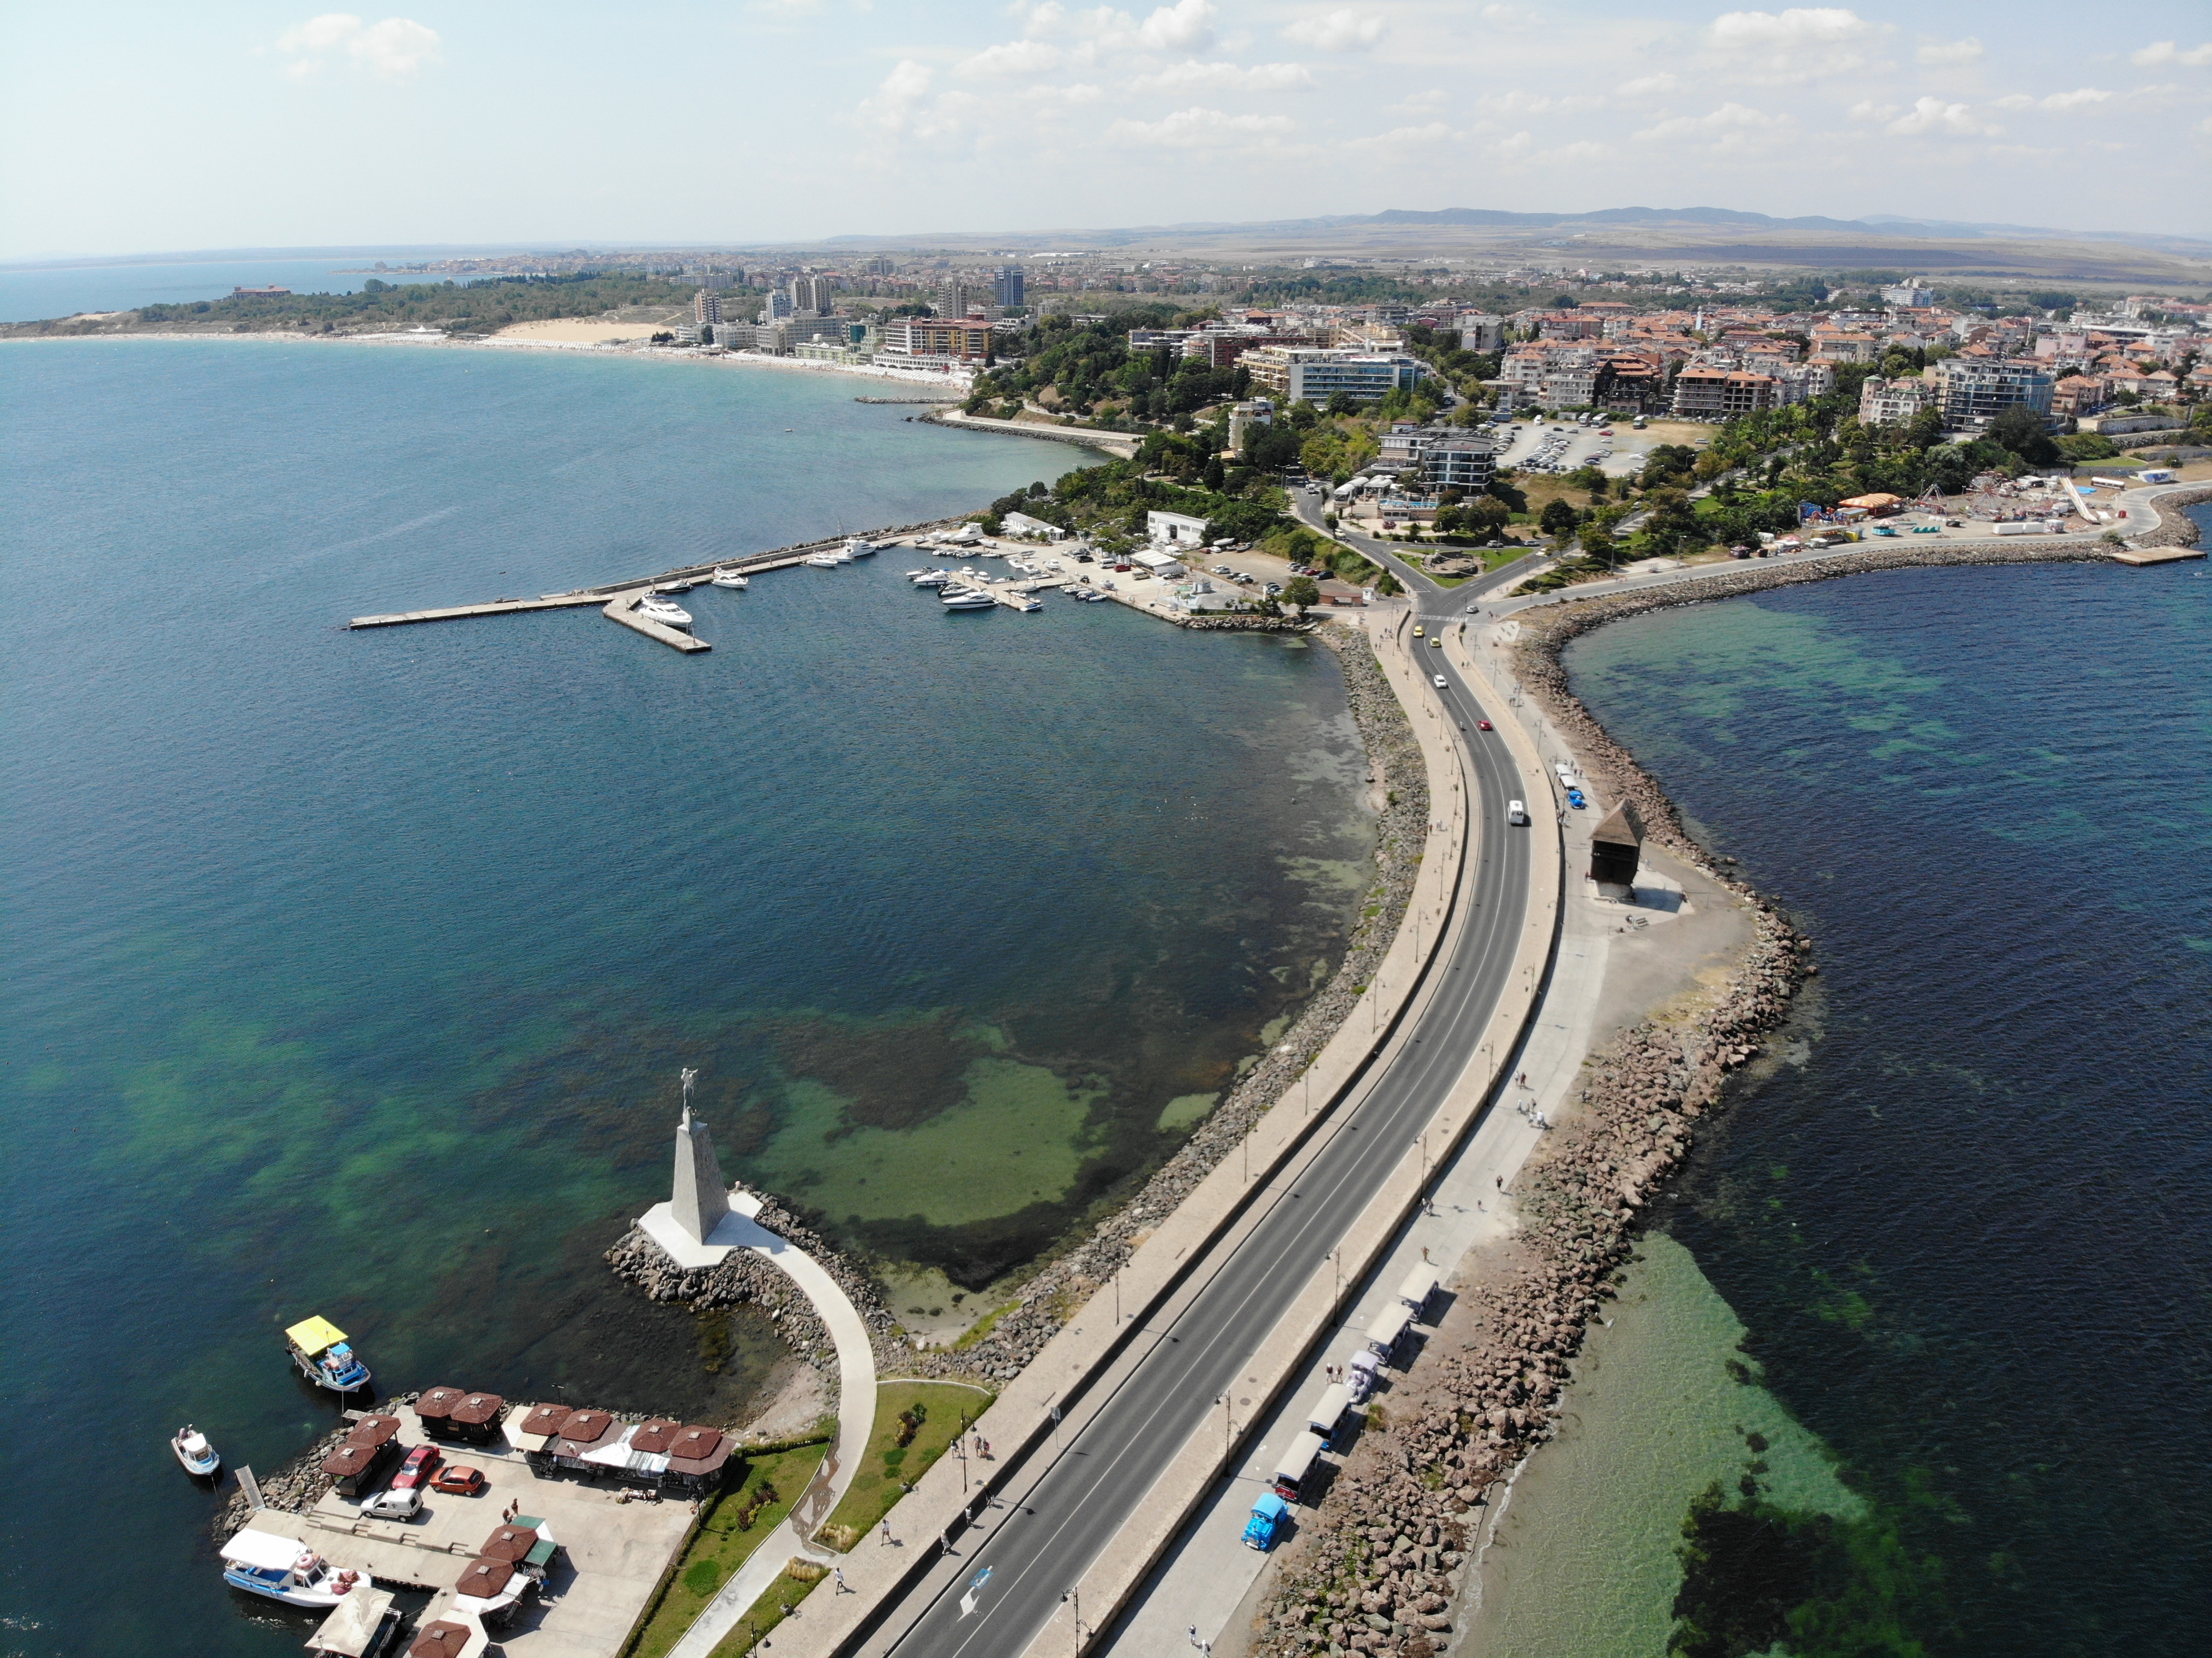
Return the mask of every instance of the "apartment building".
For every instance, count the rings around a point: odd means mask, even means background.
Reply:
[[[1286,402],[1309,401],[1323,406],[1340,391],[1358,403],[1376,402],[1394,391],[1416,386],[1425,374],[1425,365],[1409,355],[1319,348],[1269,346],[1246,352],[1240,360],[1251,374],[1253,385]]]
[[[1923,410],[1935,404],[1938,394],[1936,386],[1920,376],[1887,380],[1878,376],[1869,376],[1863,384],[1857,418],[1865,425],[1903,425],[1910,422]]]
[[[921,318],[896,318],[884,323],[877,361],[891,365],[935,367],[975,367],[987,366],[992,361],[993,328],[988,321],[955,317]]]
[[[1721,422],[1774,408],[1776,383],[1771,376],[1711,367],[1693,366],[1684,369],[1676,380],[1672,412],[1676,419]]]
[[[722,321],[722,309],[720,295],[702,287],[695,294],[694,307],[694,325],[703,325],[719,324]]]
[[[1937,364],[1940,404],[1946,427],[1956,430],[1981,429],[2007,408],[2023,405],[2045,416],[2051,413],[2055,381],[2049,369],[2036,362],[1961,355],[1942,360]]]
[[[1487,488],[1494,474],[1495,446],[1489,439],[1462,433],[1452,433],[1431,442],[1419,458],[1424,486],[1431,494],[1453,487],[1472,495]]]

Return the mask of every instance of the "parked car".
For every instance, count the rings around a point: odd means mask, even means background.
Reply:
[[[1272,1491],[1264,1494],[1255,1502],[1243,1533],[1243,1540],[1246,1546],[1263,1552],[1268,1552],[1280,1539],[1289,1524],[1289,1509],[1283,1499]]]
[[[1578,788],[1569,788],[1566,793],[1567,799],[1571,807],[1579,810],[1586,808],[1588,800]]]
[[[479,1469],[464,1465],[448,1465],[440,1469],[431,1482],[431,1489],[438,1493],[472,1497],[481,1494],[486,1488],[485,1477]]]
[[[388,1487],[362,1504],[362,1514],[377,1518],[405,1520],[416,1514],[442,1456],[436,1446],[419,1445],[411,1449]]]

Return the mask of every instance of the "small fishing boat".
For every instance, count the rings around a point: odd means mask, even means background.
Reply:
[[[358,1573],[336,1573],[321,1556],[295,1539],[247,1528],[236,1533],[220,1551],[224,1564],[223,1576],[228,1584],[252,1594],[295,1606],[325,1608],[335,1606],[361,1582]]]
[[[372,1379],[370,1370],[352,1351],[346,1334],[319,1315],[301,1321],[285,1331],[290,1357],[304,1376],[315,1385],[344,1394],[367,1387]]]
[[[988,610],[995,607],[996,602],[989,593],[974,590],[965,589],[945,594],[940,602],[948,610]]]
[[[636,607],[637,614],[645,618],[670,627],[686,628],[690,626],[693,619],[690,613],[672,601],[656,593],[648,594],[640,600]]]
[[[171,1439],[172,1449],[187,1472],[197,1477],[211,1478],[220,1471],[221,1457],[202,1432],[188,1423]]]
[[[716,568],[710,579],[711,585],[719,587],[742,590],[749,586],[749,577],[732,569],[726,568]]]
[[[807,566],[818,568],[836,568],[846,562],[833,552],[822,552],[807,556],[803,562]]]

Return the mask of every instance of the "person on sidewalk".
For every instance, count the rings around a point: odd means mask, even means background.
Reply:
[[[835,1582],[835,1594],[854,1593],[847,1583],[841,1567],[833,1568],[833,1576]]]
[[[881,1522],[880,1533],[880,1546],[890,1546],[894,1542],[887,1518]]]

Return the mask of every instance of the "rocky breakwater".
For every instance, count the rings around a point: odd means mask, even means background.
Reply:
[[[652,1301],[683,1304],[696,1314],[744,1305],[763,1310],[793,1353],[819,1372],[833,1411],[837,1399],[838,1371],[834,1342],[812,1303],[789,1277],[767,1258],[749,1249],[732,1250],[718,1266],[682,1268],[643,1230],[633,1227],[604,1256],[617,1276],[635,1286]],[[788,1240],[815,1260],[837,1282],[868,1327],[879,1369],[885,1355],[903,1346],[896,1321],[872,1278],[773,1198],[764,1197],[755,1219],[763,1228]]]
[[[1344,961],[1289,1031],[1279,1038],[1177,1151],[1137,1193],[1030,1276],[1006,1309],[955,1348],[915,1351],[901,1340],[878,1353],[879,1365],[900,1367],[892,1372],[1000,1385],[1014,1377],[1090,1297],[1105,1286],[1133,1251],[1236,1147],[1257,1121],[1307,1070],[1356,1005],[1399,931],[1426,841],[1430,805],[1425,761],[1412,727],[1363,630],[1323,627],[1313,635],[1341,658],[1351,711],[1363,738],[1378,817],[1375,885],[1367,892]]]
[[[1448,1642],[1451,1606],[1470,1563],[1469,1540],[1486,1496],[1552,1430],[1570,1367],[1601,1299],[1612,1293],[1642,1209],[1690,1147],[1694,1122],[1718,1102],[1728,1078],[1759,1053],[1762,1034],[1781,1020],[1808,966],[1808,941],[1769,909],[1757,909],[1753,941],[1731,981],[1698,1013],[1674,1024],[1640,1023],[1587,1063],[1579,1101],[1516,1183],[1522,1224],[1502,1259],[1478,1275],[1435,1340],[1373,1409],[1369,1427],[1288,1558],[1254,1650],[1266,1655],[1370,1653],[1379,1658],[1432,1658]]]

